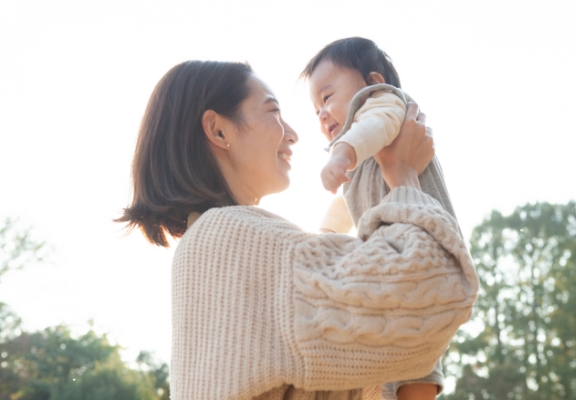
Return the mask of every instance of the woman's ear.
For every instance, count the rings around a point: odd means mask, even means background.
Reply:
[[[371,72],[368,76],[368,81],[367,83],[371,85],[378,84],[384,84],[386,83],[385,79],[380,73],[376,72]]]
[[[224,126],[225,125],[225,118],[220,115],[212,110],[208,110],[203,113],[202,119],[202,124],[204,132],[209,141],[214,145],[220,148],[225,149],[229,148],[230,146],[226,139]]]

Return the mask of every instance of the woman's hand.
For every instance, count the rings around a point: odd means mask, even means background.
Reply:
[[[405,118],[400,130],[398,137],[388,146],[384,147],[379,153],[374,156],[381,169],[383,177],[387,184],[392,189],[398,186],[409,186],[415,188],[420,189],[420,185],[418,179],[418,175],[422,173],[434,156],[434,146],[431,129],[425,126],[426,116],[420,112],[417,103],[409,103],[407,107]]]

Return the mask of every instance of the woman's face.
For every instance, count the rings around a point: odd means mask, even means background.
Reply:
[[[253,74],[249,79],[250,94],[248,98],[243,101],[240,109],[243,120],[241,126],[236,127],[233,143],[230,143],[230,160],[235,173],[233,179],[239,180],[236,185],[229,181],[230,185],[238,187],[257,202],[263,196],[285,190],[289,185],[290,160],[292,153],[290,147],[298,141],[298,136],[286,122],[282,119],[278,102],[267,85]]]

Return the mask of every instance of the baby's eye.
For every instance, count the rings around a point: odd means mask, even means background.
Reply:
[[[323,97],[323,102],[326,103],[327,101],[331,96],[332,95],[327,95]]]

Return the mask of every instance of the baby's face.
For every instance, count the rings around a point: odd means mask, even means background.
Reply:
[[[335,65],[329,60],[323,60],[318,65],[310,77],[310,96],[321,125],[321,130],[323,134],[328,140],[332,140],[341,130],[345,123],[351,101],[355,94],[361,89],[367,86],[360,72],[352,69],[344,68]]]

